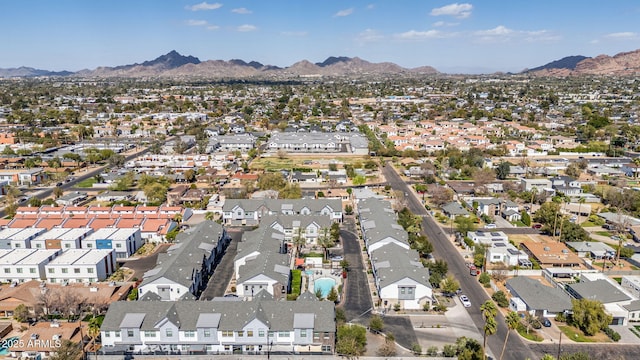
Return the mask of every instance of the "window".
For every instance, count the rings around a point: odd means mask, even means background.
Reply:
[[[61,272],[64,274],[68,273],[68,269],[67,268],[63,268],[62,267]]]
[[[122,244],[118,243],[116,244],[116,248],[122,248]]]
[[[36,268],[31,268],[30,267],[29,272],[32,274],[36,273]]]
[[[144,336],[147,337],[156,337],[156,331],[144,331]]]
[[[400,287],[401,293],[401,294],[405,294],[405,289],[403,286],[401,289]]]
[[[81,271],[80,268],[74,268],[74,274],[80,274]]]
[[[53,274],[54,273],[54,269],[52,268],[48,268],[48,272],[49,274]]]
[[[89,243],[87,244],[86,245],[87,248],[92,248],[93,246],[93,244]]]
[[[231,350],[231,346],[229,345],[224,345],[224,349],[225,351],[229,351]]]
[[[119,331],[115,331],[114,334],[116,338],[117,336],[117,338],[121,337],[121,332]]]
[[[69,248],[72,246],[69,244],[65,244],[65,248]]]
[[[306,338],[307,336],[307,331],[306,329],[302,329],[301,331],[300,329],[300,335],[302,338]]]
[[[328,332],[324,332],[324,339],[330,339],[330,333]]]
[[[188,351],[190,349],[190,345],[186,345],[185,344],[181,345],[181,350],[186,351]]]
[[[279,337],[287,338],[290,337],[290,332],[286,331],[279,331],[278,334]]]
[[[264,337],[265,335],[265,334],[264,330],[259,330],[258,335],[260,337]]]
[[[246,345],[245,348],[246,351],[253,351],[255,350],[255,346],[253,345]]]
[[[5,268],[4,271],[4,273],[8,273],[6,274],[10,273],[10,269],[9,268]]]
[[[94,273],[94,269],[92,268],[88,268],[87,271],[89,273]]]
[[[185,331],[184,334],[185,338],[194,338],[195,336],[195,331]]]
[[[211,337],[211,331],[207,329],[208,330],[204,330],[203,332],[204,337]]]
[[[325,352],[329,352],[333,351],[331,349],[331,345],[322,345],[322,351]]]
[[[244,335],[244,331],[238,331],[237,334],[238,337],[243,337]]]
[[[36,248],[42,248],[42,244],[38,243],[37,243],[35,247]]]
[[[225,337],[233,337],[233,331],[225,330],[223,331],[222,332],[222,336]]]
[[[127,330],[127,337],[134,337],[134,331],[132,330]]]
[[[18,268],[17,267],[16,272],[19,274],[23,273],[23,269],[22,268]]]
[[[104,337],[109,338],[111,336],[110,331],[105,331],[104,333]]]
[[[165,333],[166,337],[173,337],[172,329],[166,329]]]
[[[15,248],[21,248],[21,244],[15,244]]]
[[[248,337],[252,337],[254,336],[253,331],[254,330],[247,330],[247,335]]]
[[[319,340],[320,338],[320,332],[314,332],[313,336],[314,340]]]

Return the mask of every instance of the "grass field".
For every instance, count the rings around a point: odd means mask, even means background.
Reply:
[[[83,188],[91,188],[96,181],[97,180],[93,178],[89,178],[79,182],[76,186],[76,187]]]
[[[572,326],[562,325],[558,327],[567,337],[573,341],[578,342],[611,342],[607,335],[602,332],[597,333],[593,336],[585,336],[582,331]]]
[[[331,154],[302,154],[300,155],[288,155],[284,158],[280,158],[276,156],[270,157],[263,157],[254,159],[249,165],[252,170],[258,170],[273,171],[287,169],[291,169],[295,167],[301,167],[317,169],[327,169],[329,162],[333,161],[338,164],[338,169],[343,168],[343,164],[363,163],[372,158],[367,155],[358,155],[350,156]]]

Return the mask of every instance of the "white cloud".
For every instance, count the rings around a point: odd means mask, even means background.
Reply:
[[[185,6],[187,10],[196,11],[209,10],[213,10],[218,9],[223,6],[222,4],[218,3],[211,3],[203,2],[201,3],[189,6]]]
[[[215,25],[209,25],[205,27],[208,29],[206,30],[216,30],[220,28],[219,26]]]
[[[553,41],[561,40],[562,37],[547,30],[539,30],[537,31],[525,31],[524,34],[525,35],[524,39],[529,42]]]
[[[203,20],[199,20],[189,19],[191,20],[187,20],[186,23],[189,26],[205,26],[208,24],[207,21]]]
[[[308,32],[304,31],[284,31],[280,33],[285,36],[300,37],[307,36],[308,34]]]
[[[253,25],[245,24],[244,25],[238,26],[236,29],[237,31],[242,32],[249,32],[257,30],[257,27]]]
[[[619,32],[615,33],[611,33],[604,36],[605,38],[614,39],[624,40],[633,39],[637,38],[638,34],[633,32]]]
[[[378,41],[384,38],[384,36],[380,34],[380,33],[373,29],[365,29],[365,30],[356,35],[356,41],[360,43],[365,43]]]
[[[335,15],[334,13],[334,17],[343,17],[351,15],[354,11],[354,8],[347,8],[349,9],[345,9],[338,11]]]
[[[446,5],[442,7],[432,9],[430,15],[435,16],[440,16],[444,15],[447,16],[451,16],[462,19],[470,16],[473,5],[466,3],[458,4],[457,2],[452,4]]]
[[[504,36],[512,34],[514,31],[505,27],[506,26],[500,25],[492,29],[476,31],[475,34],[479,36]]]
[[[370,4],[366,6],[366,9],[371,10],[375,8],[375,4]]]
[[[400,39],[405,40],[419,40],[426,39],[441,38],[450,36],[450,35],[437,30],[419,31],[411,30],[406,32],[397,34],[395,36]]]
[[[230,10],[234,13],[239,14],[251,14],[252,12],[252,11],[246,8],[242,7],[243,8],[237,8]]]
[[[447,22],[442,21],[438,21],[432,24],[433,27],[448,27],[455,26],[459,25],[459,23]]]

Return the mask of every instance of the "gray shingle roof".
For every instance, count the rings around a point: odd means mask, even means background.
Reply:
[[[312,318],[315,331],[335,332],[335,306],[333,302],[327,301],[289,301],[256,300],[252,301],[193,301],[165,302],[159,301],[139,302],[122,301],[111,303],[100,330],[107,331],[121,330],[121,325],[126,318],[128,324],[132,318],[142,321],[137,321],[141,330],[150,330],[157,329],[158,323],[166,319],[175,324],[182,330],[196,330],[199,325],[211,324],[218,321],[218,330],[240,330],[253,319],[257,319],[267,324],[272,331],[289,330],[294,329],[294,322],[304,320],[308,322]]]
[[[575,297],[579,299],[583,298],[597,300],[605,304],[631,300],[631,298],[621,290],[606,280],[600,279],[601,280],[587,281],[567,285],[567,291]]]
[[[319,215],[323,209],[329,209],[333,212],[342,212],[342,203],[340,199],[316,199],[312,200],[304,199],[227,199],[223,207],[223,211],[227,212],[239,207],[247,211],[257,211],[264,208],[265,213],[271,212],[273,214],[281,213],[288,208],[296,214],[298,214],[304,209],[308,209],[311,215]]]
[[[554,288],[544,285],[539,281],[522,276],[518,276],[506,281],[506,285],[511,291],[512,295],[518,297],[524,301],[528,308],[534,310],[547,310],[554,313],[561,312],[572,309],[571,298],[565,292],[558,288]]]

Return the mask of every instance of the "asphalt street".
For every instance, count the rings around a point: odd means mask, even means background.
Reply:
[[[233,275],[234,269],[234,260],[237,253],[237,249],[238,243],[241,239],[243,231],[229,231],[229,235],[231,236],[231,240],[224,253],[220,262],[216,267],[213,274],[209,280],[206,288],[202,293],[199,300],[211,300],[216,297],[221,297],[225,295],[225,292]]]
[[[467,309],[476,327],[483,333],[484,320],[479,308],[484,301],[489,300],[489,297],[481,286],[476,277],[470,275],[464,260],[453,244],[426,210],[420,201],[414,196],[406,196],[408,207],[414,214],[423,216],[422,229],[434,246],[434,258],[447,260],[449,271],[460,282],[463,293],[467,295],[473,306]],[[522,340],[519,336],[509,336],[507,347],[503,359],[512,360],[520,360],[528,358],[535,359],[534,354]],[[498,332],[488,338],[487,343],[491,353],[497,358],[501,353],[507,329],[503,315],[499,312],[497,316]],[[408,194],[413,194],[410,188],[400,177],[392,166],[387,164],[383,169],[383,173],[389,185],[395,190],[403,191]]]

